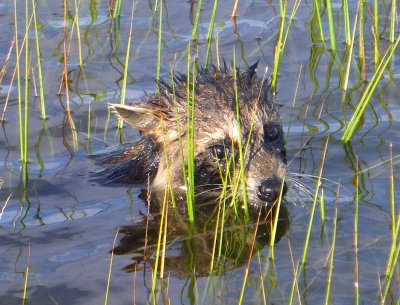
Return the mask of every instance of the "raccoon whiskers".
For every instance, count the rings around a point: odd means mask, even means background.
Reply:
[[[312,188],[307,185],[303,183],[296,179],[291,179],[290,181],[293,185],[293,187],[300,190],[307,195],[311,197],[312,197]]]
[[[309,179],[307,180],[315,181],[319,179],[324,182],[333,184],[337,186],[343,187],[344,186],[340,183],[330,179],[322,177],[317,177],[319,176],[309,174],[301,173],[290,173],[291,176],[296,176],[300,178]]]
[[[207,184],[205,185],[200,185],[195,187],[196,190],[199,189],[203,188],[204,187],[208,187],[204,190],[199,192],[200,191],[196,191],[195,195],[195,197],[200,197],[205,195],[206,194],[218,191],[219,193],[224,188],[223,184]],[[211,186],[216,186],[212,188],[208,188]]]

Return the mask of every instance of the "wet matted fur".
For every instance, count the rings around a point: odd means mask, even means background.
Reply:
[[[168,178],[175,189],[184,189],[183,160],[187,160],[188,129],[187,101],[193,96],[187,96],[187,92],[194,93],[194,165],[195,193],[211,194],[217,198],[221,191],[224,177],[228,177],[228,194],[239,181],[239,169],[238,144],[242,144],[247,196],[250,204],[258,206],[275,201],[279,195],[286,172],[286,154],[284,137],[277,105],[270,89],[269,80],[260,80],[256,74],[257,63],[245,71],[232,67],[202,69],[196,74],[194,88],[188,87],[187,76],[180,74],[175,76],[171,82],[159,81],[159,93],[152,95],[146,95],[145,99],[131,101],[128,105],[115,104],[109,105],[117,116],[141,132],[143,137],[135,144],[128,145],[120,152],[110,154],[102,158],[101,163],[106,167],[101,174],[110,182],[128,182],[137,183],[149,181],[152,191],[165,189]],[[285,193],[287,188],[285,183],[283,190]],[[240,113],[238,120],[237,105]]]

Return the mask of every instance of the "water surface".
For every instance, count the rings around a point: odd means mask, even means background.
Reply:
[[[133,236],[129,247],[113,258],[108,304],[145,304],[150,298],[154,254],[145,262],[132,266],[132,257],[138,257],[135,241],[140,238],[147,209],[142,193],[143,185],[122,185],[104,186],[91,179],[91,173],[97,169],[89,155],[115,150],[121,142],[133,142],[139,138],[138,131],[124,127],[122,140],[115,119],[109,116],[107,103],[119,102],[129,32],[131,3],[123,0],[121,16],[115,20],[110,19],[108,2],[102,1],[80,1],[79,18],[83,65],[79,68],[79,53],[73,0],[69,2],[65,22],[63,1],[37,1],[37,13],[47,118],[45,126],[40,117],[40,103],[33,88],[38,87],[37,60],[33,28],[29,32],[29,54],[34,73],[29,75],[29,160],[26,176],[21,167],[18,119],[18,90],[16,79],[12,80],[17,58],[13,49],[0,86],[0,111],[4,107],[8,91],[10,95],[0,135],[0,176],[4,181],[0,191],[1,207],[9,199],[0,219],[0,304],[21,304],[27,265],[29,258],[29,274],[27,288],[27,304],[103,304],[105,297],[111,251],[116,230],[123,227],[116,244],[123,245],[124,236]],[[400,108],[397,102],[399,92],[398,51],[374,94],[359,131],[346,146],[340,141],[345,123],[353,112],[364,86],[356,60],[352,65],[348,92],[344,99],[341,85],[346,58],[343,29],[337,28],[338,53],[331,53],[329,38],[324,46],[316,33],[312,3],[302,2],[290,30],[279,73],[277,101],[282,104],[281,115],[287,139],[288,157],[293,180],[302,173],[301,183],[313,195],[317,183],[307,175],[318,175],[325,142],[329,139],[323,174],[327,222],[322,224],[318,204],[311,234],[307,265],[298,279],[298,289],[302,304],[321,304],[325,299],[335,206],[339,207],[331,299],[330,304],[352,304],[354,300],[355,263],[354,240],[355,183],[357,159],[359,170],[359,285],[361,302],[365,304],[377,303],[391,244],[390,167],[388,161],[391,143],[395,162],[399,153]],[[292,187],[286,199],[287,217],[275,248],[275,262],[269,259],[268,234],[261,235],[250,262],[243,304],[287,304],[290,297],[294,270],[301,258],[312,202],[305,193]],[[187,259],[191,247],[205,240],[194,238],[190,243],[175,231],[177,238],[167,249],[165,278],[159,281],[156,292],[158,303],[185,304],[236,304],[241,290],[248,259],[243,251],[215,274],[205,272],[206,254],[198,253],[197,259]],[[236,21],[231,19],[232,3],[219,1],[214,33],[218,36],[219,58],[231,62],[234,48],[238,65],[244,68],[259,60],[259,77],[267,66],[272,72],[274,47],[280,20],[278,1],[239,1]],[[155,93],[159,12],[153,13],[155,2],[139,1],[135,3],[126,95],[129,99],[143,98],[146,92]],[[186,71],[186,49],[191,37],[196,8],[191,1],[175,1],[164,2],[161,50],[161,76],[168,78],[172,63],[177,71]],[[14,3],[6,0],[0,3],[0,63],[5,59],[14,37]],[[207,49],[206,41],[213,3],[205,2],[200,18],[197,38],[199,66],[204,65]],[[64,43],[68,50],[67,75],[70,87],[68,95],[75,133],[67,115],[67,97],[65,89],[59,90],[64,68]],[[25,34],[25,3],[17,0],[18,40],[20,47]],[[373,70],[373,48],[368,41],[366,47],[367,76],[371,77]],[[398,303],[398,277],[392,286],[390,299]],[[387,45],[387,31],[380,24],[382,49]],[[340,2],[334,4],[335,17],[342,18]],[[24,74],[25,52],[21,53],[21,78]],[[327,18],[323,15],[325,36],[329,37]],[[217,64],[217,55],[213,44],[211,62]],[[356,1],[350,1],[352,19],[356,10]],[[396,163],[393,169],[396,182],[399,170]],[[240,246],[234,243],[233,255]],[[395,198],[400,196],[396,183]],[[365,29],[372,23],[367,17]],[[381,7],[383,21],[386,7]],[[239,231],[250,235],[252,230]],[[198,264],[194,270],[190,263]]]

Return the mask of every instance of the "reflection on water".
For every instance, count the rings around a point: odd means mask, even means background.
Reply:
[[[218,204],[214,201],[199,203],[195,214],[195,223],[188,222],[188,216],[183,209],[169,208],[166,220],[160,215],[159,210],[160,202],[152,201],[149,208],[151,213],[151,217],[133,225],[120,227],[119,232],[121,237],[118,244],[112,251],[118,255],[128,255],[133,263],[122,268],[126,272],[134,272],[146,269],[146,265],[154,266],[157,253],[157,247],[160,236],[161,227],[167,238],[161,242],[166,248],[164,272],[173,276],[184,277],[192,275],[198,276],[223,275],[228,271],[244,266],[254,254],[261,250],[271,242],[271,233],[275,217],[278,217],[274,243],[279,242],[289,228],[290,223],[286,207],[282,206],[278,216],[276,208],[261,208],[257,211],[251,206],[250,211],[250,219],[245,220],[244,215],[236,214],[230,207],[225,211],[221,211],[222,203]],[[187,203],[178,200],[177,205],[181,206]],[[161,221],[167,221],[165,227]],[[224,219],[220,220],[223,214]]]

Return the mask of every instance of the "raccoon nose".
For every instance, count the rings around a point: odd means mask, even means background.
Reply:
[[[257,194],[260,200],[268,202],[272,202],[276,200],[279,197],[282,184],[282,180],[277,178],[273,178],[265,180],[259,185],[258,190],[258,194]],[[287,186],[285,181],[284,183],[282,193],[282,197],[286,194],[287,190]]]

